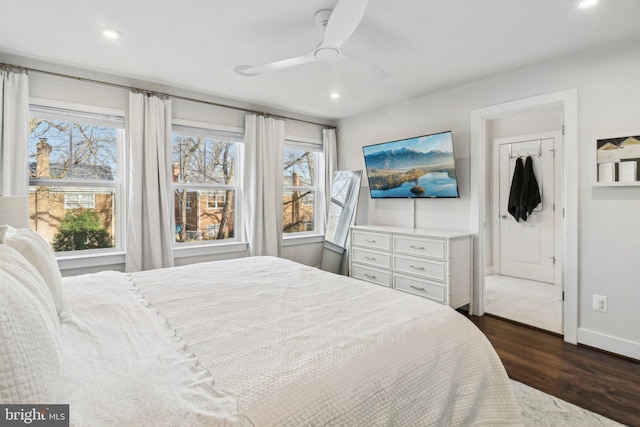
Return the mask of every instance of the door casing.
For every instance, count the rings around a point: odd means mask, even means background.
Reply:
[[[474,304],[476,308],[473,314],[480,315],[484,314],[485,239],[485,227],[487,216],[492,212],[487,202],[488,156],[489,132],[488,125],[489,121],[522,113],[552,107],[562,108],[563,124],[563,173],[564,171],[562,206],[562,281],[564,288],[564,306],[563,321],[565,342],[577,344],[578,307],[578,131],[577,108],[577,88],[527,98],[472,110],[470,120],[470,146],[471,170],[470,176],[475,177],[470,183],[470,231],[477,237],[474,241]]]

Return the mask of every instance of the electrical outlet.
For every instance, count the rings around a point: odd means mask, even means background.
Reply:
[[[593,309],[594,311],[598,311],[607,312],[607,298],[606,296],[594,294],[593,297]]]

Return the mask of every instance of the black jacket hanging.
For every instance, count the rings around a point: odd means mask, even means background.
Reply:
[[[526,221],[536,206],[538,206],[541,202],[541,198],[538,185],[533,168],[532,160],[530,156],[528,156],[525,162],[523,178],[523,183],[521,192],[520,207],[520,218]]]
[[[508,211],[518,223],[520,218],[520,212],[522,188],[524,180],[524,167],[521,158],[517,157],[516,161],[508,201]]]

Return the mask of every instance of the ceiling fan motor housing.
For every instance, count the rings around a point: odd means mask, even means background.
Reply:
[[[338,49],[331,47],[324,47],[322,48],[318,48],[314,53],[316,59],[321,60],[330,60],[336,58],[340,55],[340,51]]]

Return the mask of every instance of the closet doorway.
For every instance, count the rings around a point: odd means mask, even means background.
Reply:
[[[564,294],[562,324],[564,342],[574,344],[578,343],[578,257],[579,253],[578,238],[579,219],[578,214],[578,132],[577,107],[578,103],[577,88],[565,90],[506,102],[472,110],[470,117],[470,142],[471,186],[470,208],[471,216],[470,231],[478,237],[474,242],[474,315],[482,316],[485,312],[485,277],[494,273],[493,244],[493,231],[497,218],[493,211],[492,179],[494,172],[492,152],[492,141],[498,138],[557,130],[562,130],[563,146],[562,154],[562,205],[556,208],[562,213],[561,235],[556,239],[561,243],[561,256],[556,262],[561,264],[561,281]],[[545,112],[549,113],[549,120],[545,119]]]
[[[493,157],[493,192],[492,215],[494,219],[492,240],[493,252],[493,272],[485,277],[485,312],[557,333],[563,333],[562,313],[561,246],[562,226],[562,134],[558,131],[496,139],[492,141]],[[514,189],[512,185],[517,162],[522,174],[524,164],[524,174],[536,180],[541,202],[527,215],[514,215]]]

